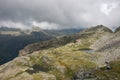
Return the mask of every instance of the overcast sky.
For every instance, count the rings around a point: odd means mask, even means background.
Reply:
[[[120,0],[0,0],[0,26],[4,26],[20,28],[29,28],[33,26],[38,26],[41,28],[45,29],[70,28],[84,27],[88,27],[100,24],[102,24],[109,27],[110,28],[114,28],[120,26]]]

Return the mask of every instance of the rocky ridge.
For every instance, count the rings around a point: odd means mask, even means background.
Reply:
[[[112,33],[112,31],[106,27],[102,25],[98,25],[98,26],[88,29],[85,30],[80,32],[81,33],[79,33],[72,35],[64,36],[52,39],[47,41],[39,42],[32,44],[31,44],[27,46],[23,49],[19,51],[19,55],[24,55],[29,54],[33,52],[38,50],[47,49],[53,47],[57,47],[62,46],[68,43],[72,42],[76,42],[77,39],[80,39],[91,36],[93,37],[97,37],[98,35],[98,38],[102,36],[105,32],[108,33]]]
[[[70,39],[63,38],[65,37],[60,37],[60,41],[61,40],[66,43],[60,44],[58,44],[59,41],[54,44],[54,46],[52,42],[52,46],[46,48],[46,46],[51,45],[49,41],[47,42],[50,44],[44,44],[42,48],[41,48],[41,44],[43,43],[38,43],[32,44],[31,45],[30,49],[35,48],[35,45],[37,44],[40,48],[36,50],[36,49],[31,52],[29,52],[29,45],[27,46],[28,52],[23,56],[18,57],[11,61],[1,66],[0,67],[0,79],[3,80],[27,80],[25,79],[32,80],[82,80],[87,79],[98,80],[94,74],[99,64],[97,64],[102,55],[95,51],[90,52],[86,52],[92,49],[89,47],[96,41],[100,39],[102,36],[106,36],[107,35],[112,34],[112,31],[105,27],[101,25],[96,26],[98,27],[94,27],[83,31],[77,34],[73,37],[73,34],[71,37],[73,38],[66,37]],[[24,53],[26,52],[26,48],[22,50],[24,51]],[[93,70],[93,74],[91,73]],[[42,42],[44,43],[46,42]],[[77,74],[78,73],[80,74]]]

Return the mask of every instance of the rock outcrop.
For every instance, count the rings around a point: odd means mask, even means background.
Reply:
[[[100,39],[96,41],[92,46],[91,44],[91,49],[92,49],[98,52],[103,55],[103,59],[100,60],[105,62],[106,61],[113,61],[119,58],[120,56],[120,31],[118,31],[116,32],[115,33],[104,36]]]

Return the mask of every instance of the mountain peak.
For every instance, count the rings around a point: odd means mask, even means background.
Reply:
[[[85,30],[85,32],[94,31],[92,32],[96,31],[100,31],[99,32],[103,31],[104,32],[108,32],[112,33],[112,30],[107,27],[103,25],[98,25],[96,26],[92,26],[92,27]]]

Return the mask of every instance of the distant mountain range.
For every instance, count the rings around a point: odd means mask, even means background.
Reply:
[[[35,42],[49,40],[58,36],[73,34],[78,32],[82,30],[83,29],[71,29],[55,30],[43,30],[37,27],[33,27],[32,29],[24,30],[14,28],[2,27],[0,29],[0,64],[2,64],[9,61],[18,56],[19,50],[24,48],[27,45]]]

